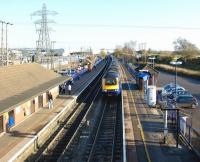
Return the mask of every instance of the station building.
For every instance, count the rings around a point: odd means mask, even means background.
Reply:
[[[47,93],[51,92],[54,100],[59,94],[59,85],[62,84],[70,78],[59,75],[51,70],[46,69],[38,64],[34,63],[32,64],[26,64],[16,65],[4,67],[0,67],[0,134],[8,131],[11,127],[15,126],[27,118],[32,114],[36,112],[42,108],[47,108],[48,102]]]

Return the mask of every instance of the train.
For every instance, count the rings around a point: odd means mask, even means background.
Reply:
[[[121,83],[119,70],[119,66],[117,60],[113,57],[112,56],[112,61],[107,71],[103,77],[102,80],[102,92],[104,96],[119,96],[121,93],[122,88]]]

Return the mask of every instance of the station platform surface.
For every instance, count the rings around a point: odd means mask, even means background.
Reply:
[[[124,76],[122,84],[123,92],[124,109],[126,144],[126,156],[127,162],[167,162],[171,161],[180,162],[186,162],[190,161],[194,162],[198,162],[199,160],[195,153],[186,146],[185,146],[181,140],[177,149],[176,147],[176,125],[169,122],[168,125],[169,130],[166,142],[166,145],[164,142],[164,124],[163,115],[161,110],[157,108],[150,108],[147,104],[147,102],[144,96],[144,92],[139,90],[137,86],[135,81],[124,67]]]
[[[64,98],[60,97],[56,98],[53,103],[53,108],[49,109],[47,107],[41,108],[36,112],[31,115],[26,119],[16,126],[11,129],[8,133],[3,134],[0,138],[0,161],[2,162],[7,161],[18,151],[29,141],[47,124],[64,108],[71,103],[74,97],[75,99],[75,96],[68,96]]]
[[[23,121],[17,125],[10,129],[10,131],[1,135],[0,138],[0,162],[6,162],[10,160],[19,150],[36,136],[38,132],[39,132],[53,119],[54,119],[65,107],[67,111],[69,110],[68,106],[72,104],[77,97],[84,89],[103,68],[105,64],[105,61],[103,61],[98,64],[96,69],[91,72],[87,72],[82,75],[80,79],[76,79],[72,87],[72,95],[67,95],[67,93],[62,96],[56,98],[53,102],[53,108],[49,109],[46,107],[41,108],[36,112],[32,114]]]

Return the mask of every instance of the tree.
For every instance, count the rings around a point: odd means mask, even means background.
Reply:
[[[100,53],[101,57],[104,58],[106,57],[107,53],[108,52],[104,49],[102,49]]]
[[[173,42],[175,51],[175,54],[178,54],[187,59],[188,58],[193,58],[199,54],[199,50],[195,45],[191,43],[187,40],[180,37],[175,41]]]
[[[118,45],[115,47],[114,54],[117,58],[120,58],[123,52],[122,50],[122,46]]]
[[[130,54],[134,54],[136,43],[136,41],[131,41],[124,43],[123,52],[126,53]]]

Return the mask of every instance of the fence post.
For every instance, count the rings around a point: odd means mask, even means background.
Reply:
[[[188,141],[189,139],[189,144],[191,144],[191,131],[190,133],[191,129],[191,125],[189,125],[189,137]]]

